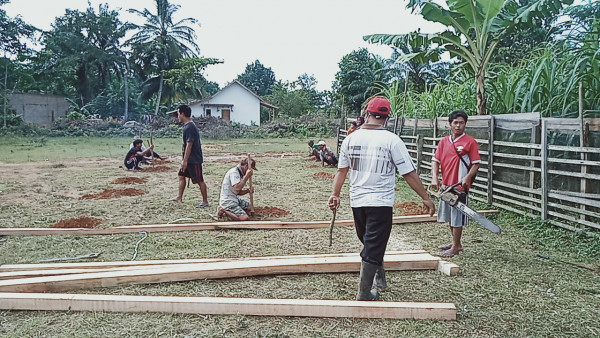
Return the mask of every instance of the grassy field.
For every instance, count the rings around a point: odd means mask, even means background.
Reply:
[[[503,212],[493,218],[504,230],[501,236],[494,235],[474,224],[465,229],[463,254],[449,260],[461,266],[461,274],[452,278],[430,271],[388,272],[390,289],[381,296],[386,301],[453,302],[459,309],[458,321],[428,321],[296,318],[239,316],[211,316],[141,313],[136,314],[63,312],[0,311],[0,336],[5,337],[242,337],[574,337],[600,336],[600,307],[599,242],[545,226],[537,221]],[[156,150],[172,159],[166,172],[130,172],[120,168],[131,138],[102,139],[94,138],[0,139],[0,227],[47,227],[61,220],[82,216],[102,219],[100,227],[165,223],[184,218],[208,222],[216,209],[223,174],[250,151],[256,157],[258,170],[253,177],[256,207],[270,206],[288,210],[291,214],[278,218],[260,217],[267,220],[330,220],[331,214],[325,205],[333,181],[313,176],[319,172],[335,173],[335,168],[323,168],[305,159],[306,139],[243,139],[223,141],[203,140],[206,161],[204,168],[211,208],[199,209],[194,206],[201,200],[198,187],[187,188],[182,205],[168,201],[177,191],[177,169],[181,160],[179,139],[155,139]],[[333,246],[328,246],[328,229],[255,231],[228,230],[179,233],[152,233],[140,245],[137,260],[256,256],[345,252],[358,252],[361,248],[352,227],[335,228]],[[354,299],[358,282],[358,273],[256,277],[126,286],[102,289],[80,290],[74,292],[114,294],[327,299]],[[131,260],[140,234],[105,236],[71,236],[57,237],[15,236],[0,238],[0,263],[34,263],[41,260],[101,252],[100,260]],[[434,223],[395,225],[387,250],[424,249],[435,254],[438,246],[450,240],[447,226]],[[146,194],[108,199],[80,199],[82,195],[121,188],[141,188]],[[401,181],[396,202],[419,200]],[[114,180],[122,177],[147,178],[147,183],[132,185],[112,184]],[[338,219],[351,219],[346,186]],[[550,259],[539,258],[538,254],[548,255]]]

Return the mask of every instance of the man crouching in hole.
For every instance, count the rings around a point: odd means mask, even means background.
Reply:
[[[254,187],[244,189],[247,181],[251,178],[256,167],[255,159],[251,159],[251,164],[249,169],[248,163],[248,159],[243,159],[239,165],[230,169],[226,174],[223,180],[221,189],[219,205],[217,211],[217,217],[220,218],[226,215],[229,218],[234,221],[245,221],[249,220],[248,213],[254,214],[254,210],[248,201],[237,197],[239,196],[254,192]]]

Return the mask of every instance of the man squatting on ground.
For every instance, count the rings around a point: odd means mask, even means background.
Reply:
[[[178,195],[173,201],[182,202],[183,195],[186,185],[186,177],[191,178],[193,184],[197,183],[200,189],[203,200],[203,202],[198,204],[198,208],[208,207],[207,194],[207,187],[204,181],[202,169],[203,157],[201,146],[199,130],[191,118],[191,108],[186,105],[180,105],[177,111],[179,120],[183,125],[183,143],[182,148],[183,158],[180,170],[178,174],[179,180],[179,186]]]
[[[230,169],[226,174],[223,180],[221,189],[219,205],[217,211],[217,217],[221,217],[226,214],[231,220],[238,221],[246,221],[249,219],[247,211],[253,214],[254,210],[250,208],[250,203],[247,201],[238,197],[239,195],[243,195],[254,192],[253,187],[248,189],[243,189],[246,183],[252,176],[254,170],[256,170],[256,163],[254,159],[251,159],[251,169],[248,168],[248,159],[243,159],[239,165]]]
[[[153,149],[154,145],[147,149],[142,150],[142,143],[143,143],[141,139],[136,139],[133,143],[133,148],[130,148],[124,160],[124,164],[127,169],[140,170],[139,163],[145,163],[149,160],[148,156]]]
[[[149,155],[159,159],[164,160],[167,158],[165,157],[164,157],[157,153],[158,152],[151,151]],[[142,141],[141,146],[141,150],[142,152],[146,150],[147,149],[144,145],[143,141],[140,136],[136,136],[135,138],[134,136],[134,143],[137,139],[138,140]],[[130,145],[130,149],[134,148],[134,144],[133,141]],[[149,162],[145,162],[146,165]]]
[[[441,168],[442,174],[442,182],[441,189],[460,182],[463,189],[468,192],[470,188],[472,178],[477,174],[481,161],[479,153],[478,145],[475,139],[465,133],[468,116],[464,111],[453,111],[449,116],[449,123],[451,131],[450,135],[440,140],[432,161],[432,179],[431,188],[439,190],[440,186],[438,175]],[[439,246],[441,251],[440,256],[445,257],[451,257],[458,254],[463,249],[461,244],[462,230],[463,226],[468,224],[468,218],[461,212],[455,208],[451,207],[449,203],[444,201],[440,200],[438,215],[438,222],[449,222],[452,235],[452,243]],[[467,198],[463,203],[468,204],[468,193]]]
[[[309,140],[308,142],[309,150],[309,158],[312,158],[316,160],[314,161],[321,161],[320,152],[319,146],[315,144],[313,140]]]
[[[320,156],[321,160],[330,165],[334,166],[338,164],[338,158],[335,154],[331,148],[331,147],[327,146],[325,141],[321,140],[317,144],[320,150]]]
[[[333,181],[333,192],[328,201],[329,207],[333,210],[340,207],[340,192],[349,171],[350,199],[357,236],[364,246],[360,254],[362,258],[357,300],[375,300],[379,295],[375,288],[382,290],[387,289],[383,259],[392,228],[392,219],[395,196],[395,175],[396,171],[403,176],[408,185],[421,197],[430,214],[434,215],[435,207],[416,172],[416,168],[402,140],[395,134],[385,129],[391,108],[388,100],[383,97],[374,97],[368,103],[366,120],[360,129],[348,136],[341,145],[338,169]]]

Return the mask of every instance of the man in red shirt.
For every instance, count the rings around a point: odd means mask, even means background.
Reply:
[[[442,190],[446,187],[460,182],[463,189],[468,193],[472,179],[477,173],[481,161],[479,153],[478,145],[475,139],[465,133],[466,125],[468,117],[464,111],[453,111],[449,116],[449,123],[451,131],[450,135],[440,140],[438,147],[432,160],[432,181],[431,186],[434,190],[440,188],[439,177],[438,179],[440,168],[442,172]],[[468,218],[457,209],[452,207],[446,202],[440,200],[438,212],[438,222],[449,222],[452,235],[452,243],[440,246],[441,251],[440,256],[445,257],[451,257],[463,250],[461,242],[462,232],[462,227],[467,224]],[[467,199],[464,203],[468,203],[468,194]]]

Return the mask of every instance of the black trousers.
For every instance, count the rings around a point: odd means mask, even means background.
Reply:
[[[359,207],[357,208],[352,208],[357,236],[364,246],[360,254],[363,260],[369,263],[381,266],[383,263],[383,259],[392,228],[392,223],[393,207]]]

